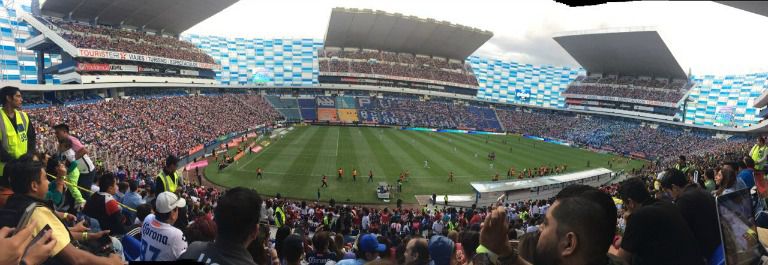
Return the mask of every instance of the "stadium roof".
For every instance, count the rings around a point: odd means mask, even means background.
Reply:
[[[98,17],[98,23],[106,25],[118,25],[122,24],[150,29],[174,33],[180,33],[237,2],[237,0],[109,0],[48,0],[41,3],[41,14],[59,17],[65,17],[71,14],[71,18],[77,20],[90,21]]]
[[[606,174],[610,174],[614,171],[604,168],[598,168],[589,170],[565,174],[560,175],[540,177],[522,180],[499,181],[483,182],[470,182],[471,186],[478,192],[482,193],[495,192],[501,192],[526,189],[543,186],[563,183],[585,179]]]
[[[553,37],[588,73],[616,73],[626,75],[680,78],[686,78],[687,76],[664,42],[656,31],[632,31],[626,32],[593,33]]]
[[[714,1],[714,2],[732,7],[746,11],[764,16],[768,16],[768,2],[762,1]]]
[[[388,13],[381,11],[339,8],[333,8],[325,38],[325,46],[332,47],[344,47],[370,49],[427,55],[463,60],[469,56],[494,35],[490,32],[447,22],[402,15],[398,13]]]

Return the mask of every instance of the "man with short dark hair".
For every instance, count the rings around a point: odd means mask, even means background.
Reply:
[[[624,204],[626,227],[617,256],[629,264],[702,264],[704,260],[693,242],[695,238],[679,210],[669,202],[658,200],[652,198],[644,181],[639,178],[630,178],[620,186],[619,193]]]
[[[102,175],[99,179],[99,192],[92,195],[88,199],[84,208],[83,213],[97,220],[103,230],[111,230],[110,235],[124,235],[127,231],[125,225],[125,219],[121,212],[122,210],[114,196],[118,189],[117,178],[111,173],[109,172]]]
[[[256,264],[246,248],[255,240],[259,232],[259,222],[262,200],[255,190],[240,187],[236,187],[227,191],[218,201],[214,213],[217,230],[217,239],[212,242],[193,242],[187,251],[179,258],[185,260],[193,260],[210,264]]]
[[[407,243],[404,256],[405,258],[405,265],[428,265],[430,261],[430,255],[428,245],[428,241],[423,238],[413,238]]]
[[[721,242],[719,231],[718,219],[714,197],[694,183],[689,183],[685,175],[678,170],[670,168],[666,170],[664,177],[661,181],[661,186],[664,191],[669,193],[693,234],[701,257],[709,258]]]
[[[432,237],[429,241],[429,255],[432,265],[450,265],[455,257],[454,253],[455,249],[455,243],[448,238],[444,236],[437,235]]]
[[[91,185],[95,178],[95,165],[88,155],[89,151],[84,146],[79,139],[71,135],[69,125],[62,123],[62,124],[58,124],[53,127],[56,138],[60,141],[66,139],[68,139],[71,144],[71,148],[75,153],[73,158],[77,161],[77,165],[80,175],[77,185],[90,190]]]
[[[609,196],[593,187],[582,185],[571,185],[562,190],[556,197],[554,204],[546,211],[545,218],[540,228],[541,232],[534,257],[534,264],[540,265],[559,264],[608,264],[607,252],[615,232],[616,218],[616,210],[615,205]],[[505,207],[500,207],[489,214],[485,221],[480,234],[480,246],[474,261],[486,264],[508,265],[515,264],[530,264],[517,255],[517,251],[510,245],[507,237],[508,227],[507,215]]]
[[[138,184],[136,180],[130,180],[128,183],[129,188],[129,192],[127,192],[123,198],[123,204],[127,207],[133,209],[137,209],[141,205],[146,203],[142,198],[140,194],[138,194]],[[136,214],[134,211],[128,210],[124,212],[129,224],[133,224],[135,220]]]
[[[10,161],[21,157],[27,154],[34,154],[36,143],[36,132],[31,121],[26,113],[20,110],[22,105],[22,97],[19,87],[5,86],[0,91],[0,103],[2,103],[2,109],[0,113],[2,120],[0,120],[0,207],[4,204],[7,197],[11,192],[9,185],[9,181],[6,175],[3,171],[4,165]]]
[[[755,163],[753,159],[747,156],[742,159],[742,163],[740,163],[741,171],[738,173],[737,178],[741,179],[745,184],[748,189],[750,189],[755,186],[754,171],[755,173]]]
[[[48,190],[49,182],[41,162],[32,160],[30,156],[24,156],[19,159],[9,161],[4,170],[10,178],[10,184],[14,192],[3,209],[13,213],[13,216],[1,216],[3,221],[0,226],[14,226],[18,223],[28,206],[32,204],[38,204],[30,217],[34,222],[33,231],[40,231],[47,226],[51,228],[51,238],[57,240],[51,254],[55,262],[66,264],[124,264],[119,255],[112,254],[108,257],[100,257],[79,249],[75,245],[71,244],[74,240],[67,228],[56,215],[50,201],[45,201],[45,196]],[[87,236],[87,232],[82,235]]]
[[[173,226],[178,218],[180,208],[186,207],[186,200],[180,198],[175,194],[167,191],[158,194],[154,202],[155,214],[151,214],[145,217],[141,231],[141,244],[142,248],[141,261],[174,261],[187,250],[187,243],[181,230]]]

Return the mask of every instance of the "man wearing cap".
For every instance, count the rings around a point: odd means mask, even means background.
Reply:
[[[369,262],[379,259],[379,253],[386,251],[386,245],[378,243],[376,236],[373,234],[365,234],[360,237],[357,244],[356,259],[347,259],[339,261],[336,265],[362,265]]]
[[[431,260],[430,264],[437,265],[451,265],[451,258],[455,257],[454,252],[454,243],[448,238],[444,236],[433,236],[429,242],[429,253]]]
[[[154,202],[155,210],[155,214],[151,214],[145,217],[141,232],[142,235],[141,240],[141,261],[175,261],[187,248],[187,243],[181,230],[171,225],[177,221],[179,213],[179,208],[186,207],[186,201],[173,193],[167,191],[158,194]]]

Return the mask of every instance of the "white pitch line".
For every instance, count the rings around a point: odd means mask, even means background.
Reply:
[[[334,156],[338,156],[339,143],[340,139],[340,130],[339,128],[337,135],[337,142]]]

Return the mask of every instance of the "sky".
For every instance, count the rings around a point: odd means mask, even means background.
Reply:
[[[184,33],[230,37],[263,38],[308,38],[323,39],[326,32],[331,11],[333,7],[365,8],[452,22],[493,32],[494,36],[476,51],[474,55],[523,63],[563,66],[579,66],[577,62],[553,40],[553,36],[576,31],[583,31],[649,28],[657,30],[683,69],[697,75],[711,74],[718,75],[768,72],[768,35],[763,30],[768,27],[768,17],[762,16],[708,1],[696,2],[649,1],[605,4],[587,7],[570,7],[550,0],[515,0],[499,1],[477,0],[469,1],[445,0],[441,1],[421,0],[242,0],[188,30]]]

